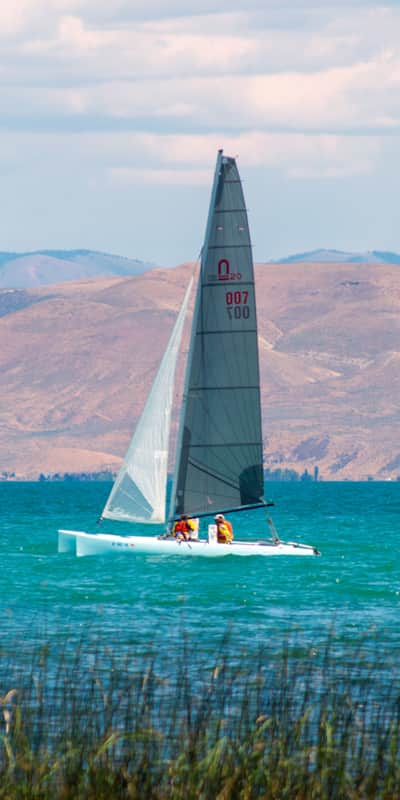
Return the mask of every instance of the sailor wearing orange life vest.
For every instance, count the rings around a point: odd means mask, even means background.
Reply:
[[[217,514],[215,517],[215,521],[217,525],[217,539],[218,543],[231,543],[233,540],[233,531],[232,524],[227,520],[226,520],[222,514]]]
[[[182,514],[180,517],[180,519],[175,522],[172,533],[174,537],[180,540],[190,540],[192,531],[194,531],[196,526],[194,522],[186,515]]]

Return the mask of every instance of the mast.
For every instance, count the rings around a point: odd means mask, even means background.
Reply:
[[[207,221],[204,242],[201,252],[201,256],[200,273],[198,279],[194,311],[193,316],[189,349],[186,367],[183,395],[180,414],[173,481],[170,502],[169,521],[173,520],[175,515],[177,486],[183,438],[190,377],[192,368],[194,347],[201,299],[201,282],[200,278],[203,268],[203,260],[207,251],[212,222],[212,212],[215,202],[221,169],[223,150],[219,149],[218,151]]]

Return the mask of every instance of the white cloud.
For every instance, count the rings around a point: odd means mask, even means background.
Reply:
[[[19,39],[15,50],[19,60],[13,60],[9,43],[2,43],[6,57],[0,96],[3,119],[21,127],[78,126],[88,129],[93,147],[86,157],[115,181],[204,181],[203,166],[221,140],[232,142],[233,151],[251,153],[250,161],[281,169],[288,177],[369,173],[376,168],[382,148],[377,135],[397,131],[400,123],[399,85],[400,81],[399,8],[354,3],[349,5],[337,3],[318,5],[297,1],[289,9],[276,2],[238,2],[232,13],[226,0],[215,3],[197,2],[189,14],[185,3],[175,0],[166,7],[162,2],[116,2],[112,8],[104,0],[22,0],[24,13],[21,18],[12,8],[0,11],[0,22]],[[159,165],[148,170],[120,145],[125,136],[110,133],[122,123],[137,132],[130,138],[134,152],[151,153]],[[77,156],[86,149],[84,133],[74,135]],[[96,133],[99,119],[111,129],[109,135]],[[185,164],[185,171],[175,175],[168,166]],[[106,141],[107,158],[98,152]]]
[[[72,67],[82,71],[81,78],[98,78],[106,72],[112,81],[115,77],[134,78],[149,75],[165,75],[165,69],[169,76],[222,72],[226,73],[268,72],[326,68],[376,57],[381,51],[383,41],[399,53],[398,41],[400,14],[398,9],[355,9],[350,7],[340,14],[331,6],[310,10],[302,21],[294,28],[287,25],[293,14],[283,7],[279,7],[279,19],[275,18],[268,9],[263,12],[238,4],[235,11],[198,16],[187,14],[179,18],[147,21],[135,19],[134,14],[125,17],[118,6],[107,4],[114,12],[106,24],[102,24],[100,6],[98,16],[88,14],[88,3],[49,3],[44,0],[35,4],[30,0],[22,0],[26,6],[21,16],[14,11],[5,13],[15,27],[20,28],[23,22],[24,37],[20,51],[14,53],[13,63],[28,55],[37,57],[31,68],[39,71],[47,59],[55,59],[56,72],[47,73],[50,84],[61,77],[62,68],[68,76]],[[71,57],[78,61],[71,65]],[[7,25],[0,26],[7,31]]]
[[[244,171],[260,167],[274,170],[289,178],[320,177],[335,177],[372,173],[380,163],[381,147],[378,137],[354,137],[331,135],[309,135],[302,133],[270,134],[259,131],[229,135],[222,132],[206,135],[170,135],[150,133],[95,133],[49,134],[0,133],[0,161],[4,166],[25,172],[30,169],[30,162],[51,169],[56,176],[68,165],[68,169],[78,171],[92,180],[94,170],[100,181],[104,179],[118,185],[152,184],[191,185],[205,185],[209,183],[217,150],[221,147],[229,154],[239,154],[239,161]]]
[[[9,42],[3,43],[1,104],[3,115],[23,118],[34,126],[36,120],[66,118],[85,120],[88,126],[100,117],[112,124],[121,119],[162,132],[171,122],[197,129],[272,129],[342,131],[395,128],[399,123],[398,89],[400,68],[400,10],[396,8],[345,8],[337,18],[331,5],[314,10],[303,3],[296,4],[299,13],[307,13],[303,28],[279,27],[276,16],[286,22],[291,13],[274,3],[261,10],[261,3],[239,4],[235,13],[226,13],[227,2],[217,3],[217,14],[148,21],[133,19],[146,8],[141,2],[128,6],[120,1],[107,25],[100,24],[104,6],[83,0],[58,0],[54,2],[24,0],[24,31],[15,12],[3,12],[5,23],[23,37],[13,50]],[[149,17],[162,7],[158,3],[148,4]],[[208,3],[197,5],[197,11],[210,11]],[[39,24],[46,10],[50,11],[42,29]],[[183,4],[176,2],[174,9],[183,12]]]
[[[162,132],[165,125],[172,122],[178,127],[183,122],[193,130],[231,130],[236,132],[253,129],[313,132],[384,132],[398,129],[400,124],[400,62],[390,52],[383,55],[379,60],[311,73],[288,73],[228,76],[223,79],[207,77],[191,77],[176,79],[126,81],[116,80],[86,86],[72,85],[64,87],[24,87],[18,91],[18,104],[14,88],[0,89],[0,99],[3,115],[22,117],[84,119],[89,128],[91,119],[108,119],[111,124],[121,120],[144,123],[148,128]]]
[[[394,157],[388,143],[397,141],[400,129],[400,6],[396,3],[362,0],[314,2],[310,0],[237,0],[234,5],[226,0],[168,0],[21,0],[18,4],[4,3],[0,6],[0,166],[2,173],[20,175],[22,193],[32,180],[32,193],[40,195],[40,170],[61,183],[76,176],[81,185],[115,187],[115,196],[136,185],[198,187],[208,184],[218,146],[240,156],[244,170],[262,169],[297,188],[302,180],[340,181],[353,176],[372,176],[384,168],[388,174]]]

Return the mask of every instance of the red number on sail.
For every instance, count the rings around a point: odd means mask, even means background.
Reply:
[[[225,296],[226,298],[226,305],[230,306],[233,305],[237,306],[242,305],[247,305],[248,297],[248,291],[237,291],[233,292],[231,291],[227,291]]]

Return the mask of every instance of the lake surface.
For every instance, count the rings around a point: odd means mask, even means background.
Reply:
[[[117,555],[82,558],[57,554],[57,527],[97,531],[96,521],[111,486],[105,483],[0,483],[1,510],[1,552],[0,593],[3,646],[27,654],[43,643],[96,641],[118,653],[133,646],[143,650],[155,645],[159,653],[172,654],[186,635],[192,653],[212,654],[228,627],[232,647],[237,652],[267,645],[278,648],[293,631],[304,645],[313,646],[325,640],[333,626],[337,641],[356,642],[361,637],[372,638],[393,654],[398,653],[400,594],[400,483],[271,483],[266,495],[277,504],[272,515],[282,538],[316,545],[322,552],[321,558],[239,558],[207,559]],[[231,517],[237,538],[267,535],[264,510]],[[101,529],[118,532],[128,528],[107,521]],[[149,531],[144,525],[138,532]]]

